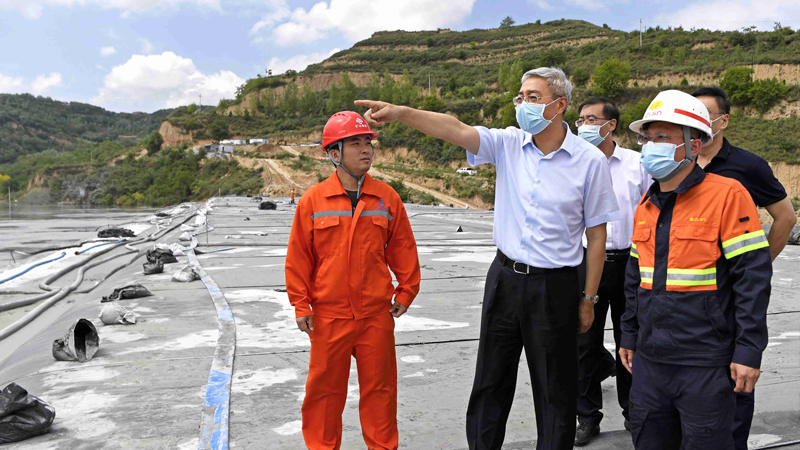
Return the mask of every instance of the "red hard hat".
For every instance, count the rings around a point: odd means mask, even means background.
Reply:
[[[336,113],[329,119],[324,128],[323,132],[322,149],[325,150],[330,144],[351,137],[361,135],[369,135],[371,139],[375,139],[378,135],[378,133],[373,132],[362,116],[355,112],[351,111],[344,111]]]

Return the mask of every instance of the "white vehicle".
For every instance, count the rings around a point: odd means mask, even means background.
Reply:
[[[456,172],[463,175],[473,176],[477,175],[477,170],[472,168],[466,167],[465,167],[458,169]]]

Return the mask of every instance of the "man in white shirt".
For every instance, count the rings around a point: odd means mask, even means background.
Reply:
[[[617,396],[625,421],[625,428],[630,429],[628,412],[631,375],[622,365],[618,353],[621,334],[620,319],[625,310],[624,282],[627,262],[630,252],[634,213],[638,202],[652,183],[652,179],[640,163],[640,153],[620,147],[614,140],[614,132],[619,122],[619,110],[611,100],[595,96],[579,106],[579,118],[576,123],[580,137],[599,148],[607,159],[613,182],[614,192],[621,212],[621,220],[607,223],[606,254],[605,263],[598,291],[599,301],[594,305],[595,319],[589,331],[578,336],[579,365],[578,372],[578,397],[577,408],[578,426],[574,445],[581,446],[587,444],[600,433],[599,423],[603,419],[601,382],[613,372],[614,359],[604,347],[604,331],[607,313],[610,307],[615,344]]]
[[[620,218],[607,162],[594,146],[572,134],[562,117],[571,100],[572,86],[561,69],[544,67],[526,72],[514,103],[520,128],[493,129],[469,126],[448,115],[372,101],[356,101],[357,105],[371,108],[364,115],[370,125],[379,126],[398,121],[431,136],[465,148],[470,165],[490,163],[497,167],[494,238],[498,253],[487,274],[475,377],[466,417],[467,440],[470,450],[498,450],[502,448],[506,423],[513,401],[521,352],[525,350],[531,378],[538,436],[536,449],[572,449],[575,429],[577,370],[577,333],[588,330],[593,319],[596,290],[602,274],[607,223]],[[577,267],[583,258],[581,240],[585,230],[588,239],[586,283],[579,287]]]

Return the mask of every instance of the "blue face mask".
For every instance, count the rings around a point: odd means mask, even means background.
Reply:
[[[538,134],[546,128],[552,121],[552,119],[548,120],[544,118],[543,114],[546,107],[554,103],[560,99],[560,97],[550,103],[546,104],[526,103],[516,106],[516,117],[521,129],[534,135]]]
[[[606,122],[608,123],[601,125],[583,125],[578,128],[578,135],[579,137],[596,146],[600,145],[610,133],[610,131],[603,136],[600,135],[600,129],[610,122]]]
[[[677,145],[668,143],[658,143],[648,142],[642,147],[641,158],[641,162],[645,170],[657,181],[668,180],[676,169],[682,164],[674,160],[676,149],[684,144]]]

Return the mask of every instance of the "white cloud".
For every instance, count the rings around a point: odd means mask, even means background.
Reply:
[[[150,54],[153,52],[154,48],[153,44],[148,40],[144,38],[140,38],[139,41],[141,44],[142,52],[145,54]]]
[[[112,9],[121,10],[126,17],[133,13],[146,13],[154,10],[175,9],[185,4],[203,7],[221,11],[220,0],[0,0],[0,9],[13,11],[17,11],[25,17],[31,19],[36,19],[40,17],[45,7],[62,6],[70,7],[77,6],[92,6],[107,10]]]
[[[679,10],[674,14],[665,16],[660,25],[681,26],[687,29],[694,28],[703,28],[715,30],[734,30],[753,25],[757,25],[760,30],[771,30],[774,22],[786,21],[788,18],[800,16],[800,1],[796,0],[774,1],[752,0],[725,0],[719,1],[694,3],[687,7]]]
[[[4,75],[0,73],[0,93],[15,93],[22,92],[26,81],[21,77],[13,77]]]
[[[250,31],[251,36],[257,33],[262,29],[271,27],[276,23],[290,16],[290,10],[285,0],[267,0],[266,4],[271,10],[268,14],[264,15],[263,19],[254,24]]]
[[[112,55],[116,53],[116,49],[112,46],[105,46],[107,47],[102,47],[100,50],[100,54],[103,56],[108,56]]]
[[[325,2],[316,3],[311,9],[298,8],[293,11],[289,20],[272,29],[272,40],[282,46],[310,43],[327,37],[330,32],[341,32],[348,40],[355,41],[367,38],[375,31],[400,29],[410,31],[426,30],[456,26],[471,13],[475,0],[464,0],[460,2],[443,2],[439,0],[375,0],[371,1],[357,0],[330,0],[329,4]],[[266,24],[257,28],[258,22],[250,32],[255,32],[267,26]]]
[[[104,86],[99,89],[97,96],[91,102],[116,111],[149,111],[186,105],[198,101],[198,95],[202,95],[204,104],[215,104],[222,98],[235,96],[236,88],[245,81],[232,72],[224,70],[214,74],[207,75],[200,72],[191,59],[179,56],[172,52],[165,52],[159,55],[134,55],[124,64],[114,67],[104,79]]]
[[[272,58],[266,68],[272,69],[274,75],[283,73],[287,70],[292,69],[298,71],[304,70],[308,65],[320,62],[332,55],[340,51],[340,49],[336,48],[327,53],[316,53],[304,55],[297,55],[285,60],[282,60],[278,58]]]
[[[50,89],[54,87],[62,86],[62,76],[59,72],[54,72],[47,76],[43,75],[39,75],[31,84],[31,93],[34,95],[41,95],[45,93]]]

